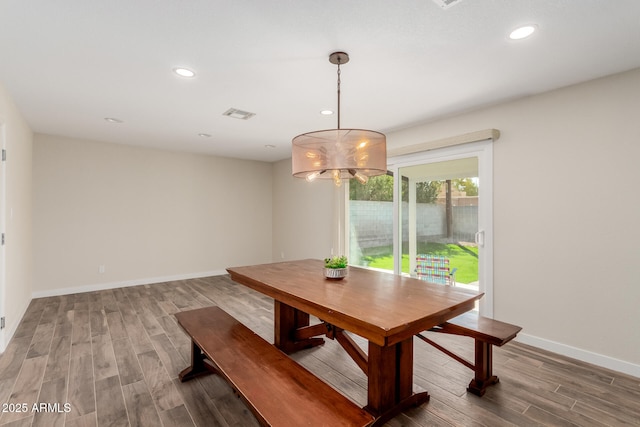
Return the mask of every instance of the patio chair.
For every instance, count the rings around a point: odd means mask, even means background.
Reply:
[[[416,267],[415,271],[419,279],[434,283],[446,285],[455,286],[455,274],[457,268],[450,269],[449,259],[443,256],[426,254],[418,254],[416,258]]]

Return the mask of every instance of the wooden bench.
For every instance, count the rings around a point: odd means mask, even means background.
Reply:
[[[492,372],[492,346],[502,346],[514,338],[522,328],[511,324],[480,316],[472,312],[467,312],[440,325],[430,329],[430,331],[471,337],[475,340],[475,359],[473,363],[461,357],[431,340],[422,334],[417,334],[418,337],[474,371],[475,375],[466,390],[481,397],[485,392],[487,387],[500,381]]]
[[[218,373],[229,383],[234,391],[248,406],[263,426],[366,426],[374,421],[373,416],[331,387],[231,316],[218,307],[208,307],[189,311],[180,312],[175,315],[180,325],[192,340],[191,366],[180,372],[179,377],[182,382],[207,373]]]

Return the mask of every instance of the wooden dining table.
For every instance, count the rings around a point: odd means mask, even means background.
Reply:
[[[454,287],[429,283],[415,278],[351,266],[346,278],[339,280],[326,279],[323,275],[323,261],[314,259],[301,260],[227,268],[231,279],[274,299],[274,345],[288,353],[322,344],[325,338],[335,339],[340,344],[367,376],[368,380],[366,410],[377,418],[376,424],[382,423],[408,408],[422,404],[429,399],[428,391],[413,392],[413,336],[473,309],[476,301],[482,297],[482,293]],[[346,331],[364,338],[369,342],[366,353]],[[310,325],[310,314],[321,320]]]

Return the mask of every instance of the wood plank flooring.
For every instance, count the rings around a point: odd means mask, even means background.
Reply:
[[[180,384],[177,373],[188,365],[190,347],[188,339],[174,320],[175,312],[217,304],[268,341],[273,341],[273,303],[271,299],[233,282],[226,276],[212,277],[37,299],[33,300],[14,337],[0,358],[0,426],[257,426],[256,420],[223,380],[213,374]],[[599,426],[640,425],[640,379],[613,372],[514,342],[495,350],[495,372],[502,380],[481,398],[464,391],[473,372],[417,339],[415,349],[414,388],[429,390],[432,400],[389,421],[387,426]],[[293,358],[360,405],[366,404],[366,377],[335,341],[327,340],[325,345],[297,353]],[[439,334],[433,338],[472,360],[472,340]],[[354,337],[361,345],[366,345],[359,337]]]

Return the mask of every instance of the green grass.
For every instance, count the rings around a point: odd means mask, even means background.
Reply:
[[[451,268],[457,268],[456,275],[456,281],[462,283],[470,283],[478,280],[478,248],[473,246],[465,246],[454,244],[448,244],[427,242],[429,243],[419,244],[418,253],[441,255],[449,258]],[[381,251],[379,247],[376,251],[379,255],[369,255],[369,266],[382,269],[393,270],[393,256],[391,250],[383,251],[387,254],[380,254]],[[402,261],[402,272],[409,273],[409,258],[408,254],[403,254]]]

